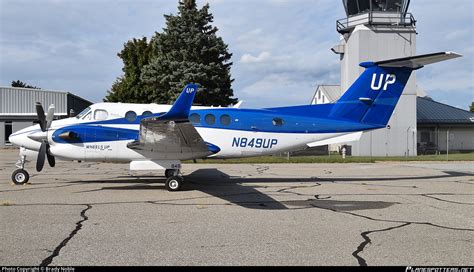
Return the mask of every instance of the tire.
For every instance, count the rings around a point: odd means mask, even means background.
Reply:
[[[12,180],[15,185],[23,185],[29,182],[29,176],[28,172],[23,169],[18,169],[14,171],[12,175]]]
[[[182,177],[178,176],[171,176],[166,180],[165,187],[168,191],[173,192],[180,191],[184,180]]]

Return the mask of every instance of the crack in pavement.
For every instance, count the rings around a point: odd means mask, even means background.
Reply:
[[[448,200],[443,199],[432,196],[434,195],[426,194],[421,194],[421,196],[423,196],[427,198],[433,199],[443,202],[451,203],[455,204],[468,205],[474,205],[474,203],[467,203],[454,201]],[[442,194],[441,194],[439,195],[444,195]]]
[[[46,266],[50,265],[54,258],[58,256],[62,248],[64,248],[69,241],[75,236],[82,227],[84,222],[88,220],[88,215],[87,217],[85,213],[93,207],[89,204],[85,204],[86,208],[81,211],[80,215],[81,215],[82,219],[77,222],[76,221],[76,226],[74,230],[70,233],[68,237],[67,237],[53,250],[52,254],[42,261],[40,265],[38,266]]]
[[[359,253],[363,252],[364,249],[366,245],[371,244],[371,240],[368,235],[372,233],[389,231],[394,229],[401,228],[412,224],[410,223],[406,223],[401,225],[400,225],[383,229],[362,232],[361,235],[364,239],[364,240],[357,248],[352,254],[357,260],[360,266],[367,266],[367,264],[366,260],[359,255]]]
[[[276,191],[279,193],[284,193],[293,194],[299,196],[312,196],[312,194],[307,194],[299,193],[291,191],[288,190],[290,190],[304,188],[312,188],[316,187],[321,186],[321,183],[315,183],[314,185],[306,186],[292,186],[283,188],[279,190]]]

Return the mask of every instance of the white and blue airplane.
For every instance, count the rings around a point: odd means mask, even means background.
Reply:
[[[131,171],[145,171],[165,170],[166,181],[165,186],[169,191],[177,191],[181,189],[184,180],[180,171],[182,160],[209,158],[234,158],[269,155],[298,150],[316,146],[358,140],[363,131],[385,128],[412,72],[428,64],[459,57],[461,56],[451,51],[376,62],[366,62],[359,64],[366,69],[336,103],[259,109],[192,107],[193,100],[198,89],[198,84],[188,84],[173,105],[109,103],[101,103],[93,104],[75,117],[53,121],[54,107],[50,105],[46,117],[41,104],[37,103],[36,107],[39,124],[20,130],[9,137],[10,142],[20,147],[20,158],[17,164],[18,169],[11,175],[15,185],[28,183],[29,175],[25,168],[25,163],[36,158],[36,171],[41,172],[46,157],[50,166],[54,167],[56,158],[63,160],[97,162],[129,163]]]

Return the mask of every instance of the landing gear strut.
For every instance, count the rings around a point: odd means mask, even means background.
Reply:
[[[180,191],[183,183],[184,183],[184,179],[179,169],[167,169],[165,172],[165,177],[166,175],[167,179],[165,183],[165,187],[168,191],[173,192]]]
[[[12,180],[15,185],[23,185],[29,182],[29,175],[28,173],[24,168],[26,160],[26,156],[25,155],[21,155],[20,158],[16,164],[16,167],[20,168],[16,170],[15,170],[12,175]]]

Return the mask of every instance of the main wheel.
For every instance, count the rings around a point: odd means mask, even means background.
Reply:
[[[179,191],[184,181],[184,180],[182,177],[178,176],[171,176],[166,180],[165,187],[168,191],[172,192]]]
[[[12,180],[15,185],[22,185],[28,183],[29,179],[29,175],[28,172],[23,169],[18,169],[14,171],[12,175]]]
[[[178,176],[179,174],[179,169],[167,169],[166,168],[165,173],[166,178],[169,178],[173,176]]]

